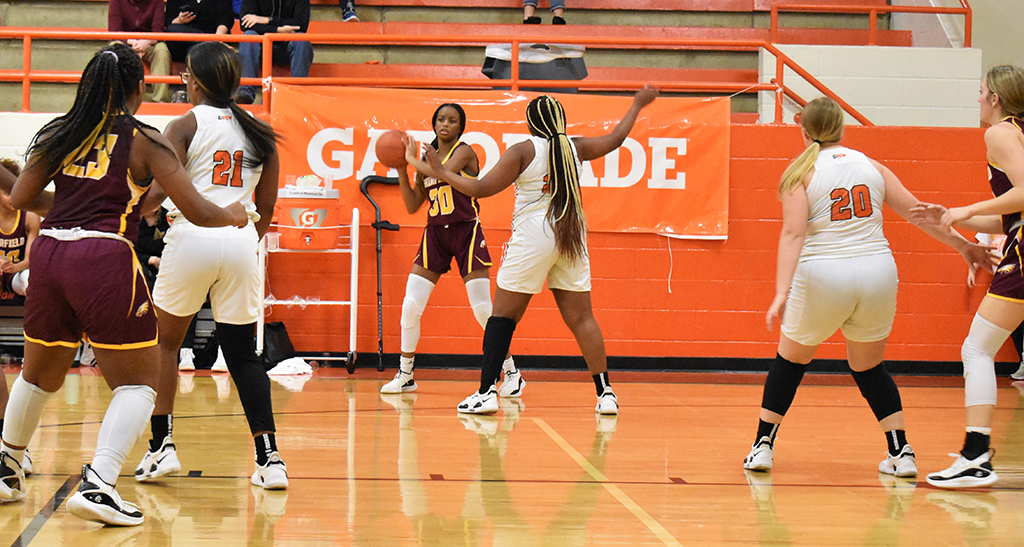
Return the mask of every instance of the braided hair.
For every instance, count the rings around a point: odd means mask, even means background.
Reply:
[[[556,99],[544,94],[532,100],[526,110],[528,127],[533,135],[548,139],[549,189],[551,200],[545,217],[554,227],[555,241],[561,255],[573,260],[583,257],[586,253],[585,235],[586,231],[586,221],[582,203],[576,157],[569,138],[566,134],[566,121],[564,109]]]
[[[144,81],[144,69],[141,59],[128,45],[115,41],[94,55],[85,68],[78,86],[74,103],[69,112],[50,121],[36,133],[28,147],[28,156],[34,158],[32,162],[43,162],[51,174],[84,158],[100,141],[105,146],[109,142],[107,138],[114,123],[122,114],[141,134],[146,135],[141,129],[156,130],[139,121],[132,115],[128,102],[138,91],[140,82]]]
[[[246,167],[254,167],[262,164],[274,153],[279,136],[269,124],[253,116],[243,109],[234,101],[233,96],[239,86],[241,74],[241,61],[239,55],[235,49],[221,42],[200,42],[190,49],[187,56],[187,66],[191,76],[213,106],[221,108],[229,108],[240,126],[255,155],[244,160]]]

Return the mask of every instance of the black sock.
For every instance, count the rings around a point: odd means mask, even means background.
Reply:
[[[777,430],[780,424],[775,424],[767,422],[763,420],[759,420],[758,428],[755,443],[756,445],[763,437],[768,437],[770,444],[774,445],[777,434]]]
[[[259,465],[266,465],[270,455],[277,450],[275,434],[273,433],[265,433],[254,437],[254,439],[256,454],[256,463]]]
[[[502,365],[508,353],[514,331],[516,327],[516,322],[510,318],[491,316],[486,323],[483,345],[483,355],[481,373],[481,381],[479,393],[486,393],[491,387],[495,385],[502,369]]]
[[[610,386],[608,375],[608,371],[602,373],[594,375],[592,377],[596,387],[597,395],[599,397],[603,395],[606,388]]]
[[[160,447],[164,438],[171,434],[172,426],[172,415],[153,415],[151,418],[151,424],[152,438],[150,442],[150,452],[156,452]]]
[[[907,443],[905,431],[901,429],[897,429],[885,433],[888,446],[888,453],[892,456],[896,456]]]
[[[962,456],[970,460],[973,460],[989,451],[990,447],[990,435],[986,435],[982,433],[974,432],[967,432],[965,439],[964,446],[961,452]]]

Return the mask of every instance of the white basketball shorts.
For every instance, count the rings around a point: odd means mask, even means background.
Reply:
[[[242,229],[231,227],[209,228],[196,226],[180,218],[175,221],[165,237],[165,245],[153,294],[153,300],[157,307],[175,316],[184,317],[198,313],[209,293],[214,321],[230,324],[242,325],[256,322],[261,312],[262,288],[259,283],[257,233],[253,223]]]
[[[895,315],[898,279],[895,261],[890,253],[851,258],[810,260],[799,264],[791,284],[789,296],[783,318],[782,332],[787,338],[806,346],[818,346],[841,328],[845,339],[856,342],[872,342],[886,339],[890,333]]]
[[[542,214],[531,218],[523,219],[514,227],[511,238],[505,245],[502,262],[497,275],[497,286],[506,291],[529,294],[537,294],[542,291],[546,280],[549,288],[577,292],[590,292],[591,282],[589,257],[585,255],[577,260],[573,261],[561,256],[556,248],[553,230]]]

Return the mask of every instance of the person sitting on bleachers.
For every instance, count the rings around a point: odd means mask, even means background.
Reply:
[[[108,30],[112,32],[165,32],[164,0],[109,0]],[[163,42],[146,39],[131,39],[125,41],[149,67],[151,76],[169,76],[171,59],[167,45]],[[152,85],[152,91],[146,94],[145,100],[156,102],[171,102],[171,93],[169,84],[164,83]]]
[[[0,191],[0,302],[7,303],[25,295],[29,277],[29,254],[32,244],[38,235],[41,221],[39,216],[34,213],[21,211],[12,207],[9,193]],[[21,166],[13,160],[5,158],[0,159],[0,165],[16,176],[20,174]]]
[[[538,5],[538,0],[523,0],[524,18],[523,24],[541,24],[541,18],[534,14]],[[552,21],[552,25],[563,25],[567,24],[563,16],[565,8],[565,0],[550,0],[550,10],[553,14]]]
[[[245,34],[260,35],[271,33],[307,33],[310,19],[310,0],[243,0],[241,7],[241,28]],[[290,65],[290,76],[295,77],[307,77],[313,60],[313,50],[311,42],[307,41],[274,42],[273,51],[273,64]],[[242,78],[260,77],[262,46],[259,42],[243,42],[238,45],[242,63]],[[259,90],[257,86],[240,86],[235,98],[239,104],[252,104]]]
[[[355,0],[339,0],[339,5],[342,10],[342,18],[344,22],[359,22],[360,20],[355,11]]]
[[[167,32],[178,33],[207,34],[229,34],[234,23],[234,13],[231,0],[167,0],[165,11],[165,24]],[[197,42],[168,41],[167,45],[173,61],[184,62],[188,50]]]

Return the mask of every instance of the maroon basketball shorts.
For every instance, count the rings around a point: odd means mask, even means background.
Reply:
[[[25,304],[24,330],[26,339],[43,345],[76,347],[85,335],[94,346],[111,349],[132,349],[157,345],[157,321],[144,276],[131,246],[122,240],[90,237],[65,242],[41,234],[34,243],[32,250],[32,277]]]
[[[453,258],[457,261],[461,276],[465,277],[474,271],[491,266],[491,260],[479,221],[453,223],[445,225],[428,225],[425,229],[423,238],[414,263],[440,275],[448,272]]]
[[[1008,238],[1002,259],[994,275],[988,294],[1001,299],[1020,302],[1024,302],[1024,272],[1022,268],[1024,261],[1021,256],[1020,241],[1021,232],[1019,229],[1016,234]]]

